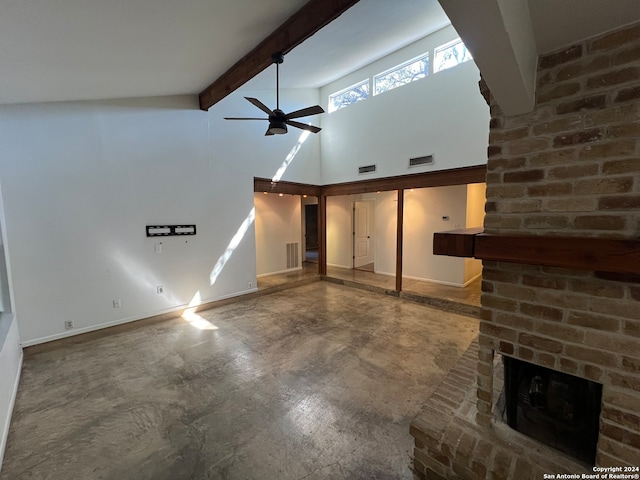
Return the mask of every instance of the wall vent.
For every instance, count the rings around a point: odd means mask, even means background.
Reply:
[[[409,167],[412,167],[426,165],[431,165],[435,162],[434,161],[433,155],[428,155],[426,156],[410,158],[409,161]]]
[[[370,165],[358,167],[358,170],[359,174],[369,173],[376,172],[376,165],[374,164],[372,165]]]
[[[286,259],[287,257],[286,263],[287,269],[296,268],[299,266],[299,242],[293,243],[286,243]]]

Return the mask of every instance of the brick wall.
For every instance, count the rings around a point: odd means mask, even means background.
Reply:
[[[482,307],[478,345],[472,347],[414,421],[410,430],[415,439],[414,468],[420,479],[541,479],[545,473],[592,474],[591,469],[509,428],[495,414],[495,402],[501,387],[499,353],[602,383],[603,395],[596,463],[601,466],[640,466],[640,265],[635,278],[608,275],[594,272],[484,261]],[[639,239],[640,231],[640,23],[617,31],[585,41],[539,58],[537,101],[534,112],[516,116],[505,116],[481,81],[481,90],[491,107],[485,228],[486,233]],[[476,365],[475,381],[469,379],[469,369]]]
[[[640,45],[640,23],[540,57],[538,73],[537,103],[534,112],[517,116],[505,116],[486,90],[482,93],[490,100],[492,117],[488,153],[487,195],[485,231],[489,233],[508,233],[637,239],[640,235]],[[640,465],[640,286],[639,279],[618,279],[590,272],[485,261],[483,274],[482,317],[479,344],[477,423],[481,425],[491,425],[493,351],[603,383],[603,401],[597,459],[599,466]]]

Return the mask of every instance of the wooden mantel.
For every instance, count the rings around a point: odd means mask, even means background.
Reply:
[[[640,275],[640,240],[632,240],[586,237],[567,237],[499,234],[486,234],[479,228],[434,233],[433,251],[434,255],[444,255],[525,264],[634,275]]]

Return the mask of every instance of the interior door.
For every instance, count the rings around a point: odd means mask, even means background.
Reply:
[[[353,236],[354,240],[353,251],[353,268],[357,268],[374,262],[374,254],[372,246],[373,219],[374,211],[374,203],[370,201],[355,201],[353,208]]]

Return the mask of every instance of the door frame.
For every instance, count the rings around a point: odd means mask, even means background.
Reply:
[[[361,198],[351,202],[352,238],[351,246],[352,268],[355,269],[364,265],[356,265],[356,244],[357,238],[356,234],[357,230],[356,213],[356,205],[359,203],[367,203],[370,207],[369,212],[369,216],[367,220],[368,225],[367,226],[369,234],[368,237],[369,242],[367,259],[371,259],[365,264],[375,263],[375,222],[376,198]]]

